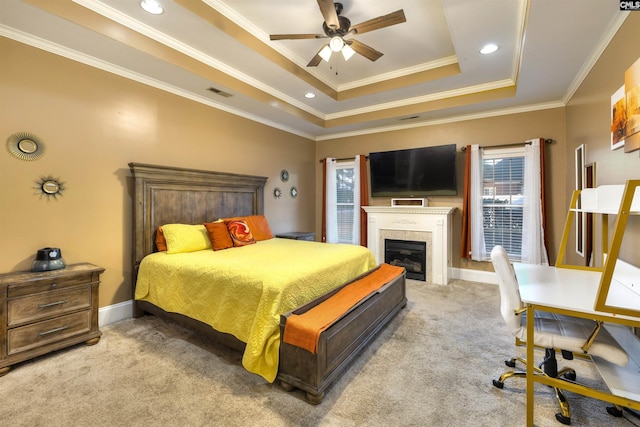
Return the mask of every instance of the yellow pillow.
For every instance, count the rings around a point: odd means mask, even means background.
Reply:
[[[208,249],[211,249],[211,245],[206,228],[201,224],[197,225],[181,224],[166,224],[161,227],[165,238],[167,246],[167,253],[172,254],[190,252]]]

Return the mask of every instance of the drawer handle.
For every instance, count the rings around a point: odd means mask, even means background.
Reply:
[[[68,302],[68,300],[64,299],[66,300],[62,300],[46,304],[40,304],[39,303],[38,308],[46,308],[54,306],[63,304]]]
[[[44,336],[57,332],[65,330],[69,328],[67,325],[61,327],[55,328],[45,332],[39,332],[38,335],[40,336]]]

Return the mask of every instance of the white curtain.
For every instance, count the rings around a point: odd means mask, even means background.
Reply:
[[[353,189],[353,199],[354,203],[353,222],[351,243],[356,245],[360,245],[360,212],[361,208],[360,187],[360,155],[356,155],[354,160]]]
[[[337,162],[335,158],[327,158],[326,161],[326,242],[331,243],[338,243],[337,220],[337,189],[336,176]]]
[[[485,244],[483,222],[483,194],[482,151],[479,146],[476,144],[471,146],[471,178],[470,205],[471,253],[473,260],[484,261],[488,258],[488,254],[486,250]]]
[[[541,148],[539,139],[529,140],[530,144],[525,145],[524,174],[524,195],[523,216],[522,247],[521,262],[526,263],[548,265],[548,258],[544,242],[544,233],[542,225],[541,180],[540,150]]]

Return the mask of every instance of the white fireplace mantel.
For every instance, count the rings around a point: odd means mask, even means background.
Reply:
[[[427,256],[428,282],[443,285],[449,284],[452,254],[452,215],[456,208],[451,207],[385,206],[362,206],[368,215],[368,247],[374,254],[378,263],[384,262],[384,239],[383,235],[396,232],[418,232],[425,235],[429,235],[427,242],[428,252]]]

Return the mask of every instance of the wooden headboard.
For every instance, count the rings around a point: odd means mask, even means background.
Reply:
[[[263,177],[135,163],[128,163],[135,181],[134,210],[134,239],[133,244],[134,272],[144,256],[156,251],[155,234],[158,227],[169,223],[200,224],[226,217],[243,216],[264,213],[264,188],[267,178]]]

